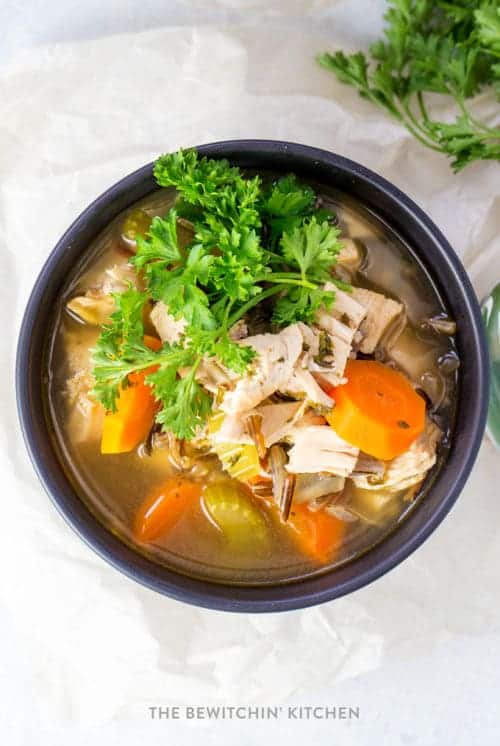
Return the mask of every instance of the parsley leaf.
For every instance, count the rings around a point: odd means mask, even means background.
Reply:
[[[190,326],[206,329],[215,329],[218,323],[210,309],[210,302],[207,293],[185,277],[190,273],[185,273],[180,269],[166,273],[161,267],[153,266],[149,273],[149,286],[151,294],[154,299],[163,301],[176,320],[184,318]]]
[[[265,194],[261,209],[266,214],[278,217],[298,216],[312,208],[316,198],[315,194],[311,187],[299,183],[297,178],[293,173],[281,178],[271,186]]]
[[[495,3],[481,3],[479,8],[475,10],[474,14],[477,25],[477,31],[478,37],[484,49],[500,58],[500,7]]]
[[[314,214],[327,221],[333,217],[333,213],[325,208],[315,209],[316,195],[310,186],[300,183],[293,173],[279,179],[267,189],[264,193],[260,208],[264,221],[268,225],[271,239],[271,245],[274,247],[284,232],[289,232],[300,224],[303,217]]]
[[[230,338],[228,333],[224,331],[221,333],[192,329],[191,334],[192,345],[198,350],[200,354],[209,357],[214,357],[218,359],[220,363],[240,374],[244,373],[255,356],[255,350],[249,346],[240,345]]]
[[[339,236],[340,231],[337,227],[331,226],[327,222],[319,223],[315,216],[303,221],[299,227],[295,227],[290,233],[284,233],[280,243],[281,252],[286,264],[299,269],[303,279],[308,279],[313,282],[326,282],[330,277],[332,267],[335,263],[341,247]]]
[[[146,238],[139,238],[137,242],[137,252],[132,261],[136,268],[145,272],[149,292],[154,300],[164,302],[175,318],[185,318],[188,324],[205,328],[215,328],[216,321],[209,309],[209,298],[202,286],[207,284],[214,257],[210,255],[202,245],[196,244],[182,254],[178,244],[177,231],[177,211],[171,208],[166,218],[155,217]]]
[[[291,288],[285,296],[279,299],[276,303],[273,310],[273,322],[280,326],[286,326],[301,321],[305,323],[313,323],[316,315],[321,307],[330,308],[333,303],[335,297],[334,292],[325,290],[320,287],[310,289],[296,286]]]
[[[147,376],[147,382],[153,386],[155,394],[162,404],[162,408],[156,418],[159,423],[172,432],[180,439],[191,439],[195,436],[197,429],[203,426],[212,408],[212,400],[196,380],[196,364],[186,375],[179,378],[173,366],[162,367],[157,371]]]
[[[154,261],[162,261],[165,266],[180,262],[182,257],[178,242],[177,233],[177,213],[175,209],[171,209],[165,219],[158,217],[154,217],[146,237],[138,236],[136,240],[137,248],[136,254],[131,261],[138,270],[142,269],[147,263]]]
[[[156,419],[180,438],[193,437],[198,427],[203,423],[211,408],[211,398],[195,380],[196,367],[200,359],[199,353],[192,346],[172,345],[165,344],[159,351],[153,351],[144,344],[144,331],[142,318],[146,295],[132,288],[114,296],[117,307],[108,325],[104,326],[93,353],[93,373],[95,381],[93,393],[108,411],[116,411],[116,401],[119,395],[119,388],[128,386],[128,376],[134,372],[157,368],[146,376],[146,380],[153,388],[154,394],[162,406]],[[192,366],[185,378],[179,378],[178,370]]]
[[[240,230],[233,227],[230,231],[222,227],[215,235],[217,242],[216,246],[218,255],[214,259],[212,268],[211,279],[215,289],[224,293],[231,300],[245,301],[250,297],[262,291],[254,281],[265,272],[264,253],[256,231],[243,226]]]
[[[286,295],[276,302],[273,313],[273,321],[280,326],[300,321],[311,323],[321,306],[330,307],[334,299],[334,292],[324,289],[323,284],[332,280],[331,271],[341,247],[338,228],[331,226],[326,221],[321,223],[314,217],[304,220],[302,224],[283,234],[280,244],[281,253],[284,261],[289,267],[298,269],[303,282],[291,287]]]
[[[92,356],[95,383],[93,393],[97,400],[103,404],[106,410],[116,411],[116,400],[121,385],[127,386],[127,376],[140,366],[146,367],[150,364],[153,354],[144,344],[143,310],[147,295],[132,287],[120,294],[113,294],[117,310],[112,314],[108,324],[104,325]]]
[[[386,25],[383,38],[371,45],[368,56],[361,52],[348,55],[341,51],[323,54],[318,57],[319,64],[336,75],[341,82],[354,86],[362,97],[383,108],[406,127],[421,143],[452,158],[452,166],[456,172],[476,160],[500,160],[500,129],[477,121],[467,108],[467,100],[489,86],[494,86],[500,96],[500,10],[497,3],[490,0],[456,0],[452,2],[428,0],[392,0],[385,15]],[[455,122],[435,121],[427,108],[426,93],[438,93],[450,96],[457,106]]]
[[[256,205],[260,192],[260,177],[256,176],[252,179],[244,179],[239,169],[231,166],[225,159],[217,160],[200,157],[195,150],[180,151],[163,155],[155,163],[154,174],[160,186],[174,186],[186,202],[216,216],[227,223],[250,227],[260,225],[260,220]]]

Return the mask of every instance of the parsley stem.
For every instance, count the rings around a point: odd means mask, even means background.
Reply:
[[[463,114],[469,121],[473,125],[484,133],[490,133],[490,128],[486,125],[477,120],[471,113],[467,107],[463,98],[456,98],[459,107]],[[486,137],[486,134],[478,134],[478,136],[482,138]],[[499,136],[500,132],[496,135]]]
[[[495,140],[496,139],[500,139],[500,128],[498,129],[492,129],[488,131],[482,133],[478,133],[477,137],[481,140],[487,140],[491,139]]]
[[[252,308],[259,303],[269,297],[283,290],[285,286],[281,285],[276,285],[265,290],[252,298],[237,310],[229,319],[227,324],[229,328]]]
[[[417,95],[417,99],[422,118],[426,124],[429,120],[428,112],[427,111],[424,100],[422,91],[418,91]]]
[[[198,368],[203,359],[203,355],[198,355],[193,363],[190,372],[189,370],[189,375],[191,375],[193,379],[194,379],[196,371]]]
[[[301,279],[301,275],[291,273],[277,274],[273,273],[272,275],[264,276],[255,281],[260,282],[275,283],[305,287],[309,289],[315,290],[318,286],[306,280]]]
[[[424,127],[416,118],[407,102],[402,99],[401,104],[407,118],[404,121],[405,126],[416,139],[429,148],[438,152],[444,152],[443,148],[435,143],[435,140],[429,139],[427,138],[433,138],[427,127]]]
[[[266,279],[267,282],[276,283],[287,285],[291,285],[296,286],[307,288],[313,290],[317,289],[317,285],[312,283],[305,280],[300,280],[292,278],[281,278],[273,279],[272,277]]]
[[[282,263],[284,263],[284,258],[282,255],[272,251],[266,248],[266,252],[269,258],[278,260]]]
[[[229,327],[229,316],[231,309],[234,304],[234,299],[230,299],[225,308],[223,326],[224,330],[227,330]]]
[[[282,278],[287,279],[291,278],[296,279],[302,280],[303,278],[302,274],[298,272],[287,272],[289,271],[280,273],[278,272],[274,272],[269,276],[272,278],[278,279]],[[267,276],[265,276],[258,281],[263,281],[267,280]]]

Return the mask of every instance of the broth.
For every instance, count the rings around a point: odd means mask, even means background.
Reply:
[[[290,581],[337,566],[365,552],[394,528],[423,496],[432,476],[428,474],[423,488],[411,487],[389,496],[383,490],[367,492],[347,480],[346,499],[356,519],[347,522],[342,545],[329,562],[320,567],[304,556],[276,516],[261,502],[259,508],[268,526],[271,541],[260,547],[257,541],[250,551],[234,551],[207,515],[201,502],[183,516],[167,534],[147,545],[138,544],[134,539],[132,528],[139,507],[150,490],[176,472],[166,446],[154,448],[150,455],[143,446],[130,453],[103,456],[100,451],[100,431],[95,422],[87,435],[83,415],[70,403],[67,393],[67,380],[78,370],[88,367],[91,348],[95,345],[100,329],[83,324],[66,310],[66,301],[97,283],[105,269],[127,260],[119,235],[125,212],[116,218],[95,240],[68,282],[56,310],[48,354],[48,406],[59,451],[78,493],[99,520],[123,541],[157,562],[187,575],[230,584],[270,584]],[[445,435],[439,449],[437,469],[446,452],[447,436],[453,423],[453,406],[457,375],[454,370],[445,375],[438,364],[444,357],[456,355],[452,338],[422,327],[421,320],[447,313],[437,291],[426,272],[409,249],[388,227],[354,200],[340,193],[319,188],[324,203],[336,211],[343,238],[351,239],[366,252],[360,267],[352,275],[353,285],[379,291],[403,303],[406,309],[408,323],[391,354],[398,366],[414,379],[430,400],[433,413]],[[175,193],[170,189],[162,189],[136,204],[151,215],[164,215],[173,203]],[[220,479],[223,473],[216,455],[199,459],[198,472],[204,484]]]

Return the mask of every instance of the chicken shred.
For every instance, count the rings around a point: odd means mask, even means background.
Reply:
[[[294,324],[284,329],[279,334],[260,334],[242,339],[239,344],[253,347],[258,352],[251,365],[250,372],[238,380],[233,389],[225,393],[220,407],[226,414],[233,414],[248,412],[278,390],[282,390],[292,374],[295,365],[302,351],[303,339],[298,325]]]
[[[326,366],[315,362],[316,352],[310,356],[312,360],[309,364],[309,369],[319,375],[321,379],[334,386],[345,383],[344,373],[346,364],[352,351],[353,343],[359,327],[366,315],[366,309],[349,293],[336,289],[335,293],[335,300],[331,309],[321,308],[316,317],[316,322],[321,329],[329,334],[332,351],[332,365]],[[327,283],[324,289],[329,290],[335,289],[332,284]],[[313,351],[318,348],[314,344]]]
[[[334,316],[328,312],[323,310],[318,315],[318,322],[321,327],[329,333],[332,340],[333,348],[334,364],[328,369],[319,367],[316,371],[325,381],[334,386],[345,383],[344,373],[346,364],[351,352],[355,330],[339,321]]]
[[[318,426],[298,427],[294,428],[290,434],[293,445],[289,453],[289,461],[285,468],[291,473],[316,473],[325,472],[346,477],[352,473],[358,458],[359,450],[345,441],[329,426]]]
[[[89,370],[82,368],[74,373],[68,380],[66,391],[71,408],[70,412],[71,426],[76,442],[82,442],[94,439],[98,439],[101,432],[104,413],[103,407],[92,397],[90,393],[94,384],[93,378]]]
[[[359,347],[360,351],[367,354],[373,353],[386,332],[395,320],[403,313],[404,308],[402,304],[373,291],[362,288],[353,288],[353,298],[361,304],[366,310],[366,316],[360,327],[363,337]]]
[[[280,390],[284,394],[302,399],[310,405],[324,407],[330,410],[333,406],[333,400],[323,390],[310,372],[298,365],[287,382]]]
[[[105,271],[101,289],[104,294],[119,293],[124,292],[131,284],[136,288],[138,285],[138,278],[134,268],[127,262],[123,262],[112,266]]]
[[[115,304],[112,294],[124,292],[130,284],[137,285],[137,277],[133,268],[127,263],[120,263],[106,269],[99,284],[88,289],[84,295],[73,297],[67,304],[67,309],[84,322],[93,326],[98,326],[106,323],[115,309]]]
[[[167,306],[161,300],[155,304],[152,310],[150,316],[152,322],[162,342],[166,342],[172,344],[179,341],[185,330],[186,322],[184,319],[177,320],[170,314]]]
[[[366,316],[367,312],[366,307],[356,297],[354,288],[352,292],[346,292],[337,288],[335,291],[335,300],[331,310],[332,314],[339,320],[354,329],[358,329],[361,323]],[[331,289],[334,287],[327,283],[325,286],[326,289]]]

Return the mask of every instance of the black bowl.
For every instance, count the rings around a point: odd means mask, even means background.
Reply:
[[[214,158],[224,157],[242,168],[280,172],[292,172],[326,186],[333,186],[357,198],[389,225],[409,244],[430,275],[450,312],[458,322],[457,347],[461,360],[458,411],[449,454],[426,495],[389,536],[361,557],[322,575],[288,584],[256,587],[236,587],[192,579],[158,565],[128,547],[99,523],[74,490],[52,444],[50,425],[44,415],[44,348],[54,302],[76,262],[99,232],[120,212],[158,188],[152,176],[152,164],[148,164],[120,181],[95,200],[76,220],[60,240],[45,264],[36,282],[27,306],[19,337],[16,374],[18,409],[25,440],[36,471],[48,494],[70,525],[97,553],[131,578],[159,592],[177,599],[210,608],[246,612],[278,611],[310,606],[339,597],[373,581],[402,561],[424,541],[445,517],[461,491],[474,463],[484,430],[488,398],[488,355],[478,303],[466,273],[451,247],[435,225],[408,197],[382,178],[358,164],[340,156],[306,146],[282,142],[249,140],[222,142],[198,147],[199,153]]]

